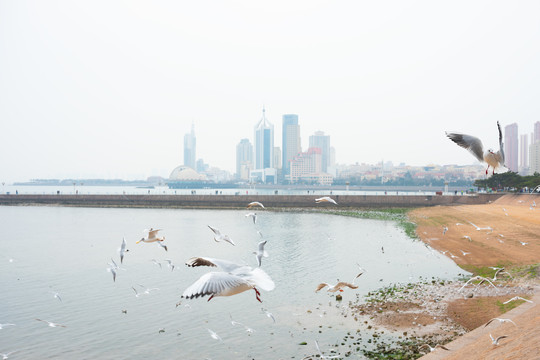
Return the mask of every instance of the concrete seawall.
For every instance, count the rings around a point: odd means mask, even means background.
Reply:
[[[1,194],[0,199],[0,205],[43,205],[93,207],[130,207],[153,208],[245,208],[251,201],[259,201],[267,207],[292,208],[337,207],[330,203],[315,204],[315,199],[321,196],[307,195],[97,195],[36,195],[32,194],[16,195],[9,195]],[[497,199],[504,194],[480,194],[463,196],[443,195],[336,195],[331,197],[339,204],[339,208],[398,208],[421,207],[444,205],[484,204]]]

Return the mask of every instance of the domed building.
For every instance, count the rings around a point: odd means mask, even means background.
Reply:
[[[205,175],[197,173],[195,170],[187,166],[182,165],[175,168],[170,174],[168,184],[169,188],[177,189],[184,188],[200,188],[205,186],[208,182],[208,181]]]

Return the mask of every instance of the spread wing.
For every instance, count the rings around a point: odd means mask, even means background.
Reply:
[[[357,289],[359,287],[355,285],[347,282],[338,282],[338,285],[337,283],[336,288],[348,287],[353,289]]]
[[[315,291],[316,292],[317,292],[322,289],[326,286],[328,286],[328,284],[326,283],[322,283],[318,285]]]
[[[482,162],[484,161],[483,156],[483,146],[481,140],[476,137],[469,135],[457,133],[446,133],[447,137],[461,147],[465,148],[475,156],[478,160]]]
[[[206,266],[215,267],[219,267],[223,269],[223,270],[227,272],[240,271],[249,272],[250,268],[246,266],[235,263],[227,260],[217,259],[205,257],[192,257],[186,261],[186,265],[191,267]]]
[[[217,295],[242,287],[251,287],[245,280],[238,276],[223,272],[210,272],[202,276],[184,291],[181,297],[191,299],[201,297],[208,295]]]
[[[505,163],[505,158],[504,149],[503,138],[501,128],[499,123],[497,120],[497,124],[499,135],[499,144],[500,148],[499,150],[500,156],[501,158],[499,162],[504,166],[506,166]]]

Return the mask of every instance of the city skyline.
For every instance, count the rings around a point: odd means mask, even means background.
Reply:
[[[142,179],[155,175],[165,177],[182,162],[183,137],[194,122],[197,134],[197,157],[207,164],[235,173],[236,145],[243,138],[253,139],[253,127],[264,105],[267,119],[280,129],[282,114],[297,114],[301,120],[300,135],[304,142],[319,129],[330,135],[340,164],[377,163],[383,159],[412,165],[431,164],[473,164],[474,158],[445,138],[445,131],[466,133],[480,137],[486,147],[497,147],[496,121],[503,127],[516,122],[521,134],[534,132],[532,124],[540,120],[536,99],[540,96],[540,51],[532,45],[540,40],[540,29],[537,25],[540,3],[531,0],[514,3],[495,1],[436,3],[430,1],[371,3],[346,1],[338,5],[320,1],[256,3],[250,2],[214,3],[209,13],[207,3],[145,2],[141,1],[84,3],[69,1],[41,2],[0,0],[0,107],[1,135],[0,180],[7,183],[35,178],[107,178]],[[274,146],[282,146],[281,131],[275,131]]]

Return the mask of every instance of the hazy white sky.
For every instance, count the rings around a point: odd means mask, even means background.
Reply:
[[[504,126],[517,121],[520,133],[532,133],[533,123],[540,120],[540,1],[530,1],[253,1],[132,1],[44,1],[0,1],[0,180],[8,182],[42,178],[112,178],[139,179],[154,175],[168,177],[173,168],[183,163],[183,137],[194,121],[197,140],[197,156],[209,164],[234,172],[236,144],[244,137],[253,142],[253,129],[265,104],[269,120],[274,124],[276,146],[281,146],[281,115],[292,112],[299,115],[303,148],[307,148],[309,135],[320,129],[330,135],[339,163],[391,161],[412,164],[473,164],[474,158],[445,137],[444,130],[459,131],[479,136],[487,147],[497,145],[496,120]]]

